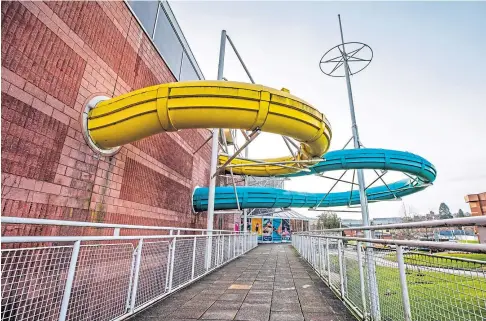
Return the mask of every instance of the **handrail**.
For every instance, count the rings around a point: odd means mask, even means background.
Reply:
[[[201,238],[210,237],[207,235],[201,234],[199,235],[152,235],[130,236],[5,236],[7,237],[2,236],[0,240],[4,243],[31,243],[54,242],[64,242],[87,241],[102,241],[123,240],[156,239],[165,239],[188,238],[192,239],[196,237],[197,238]],[[234,233],[232,234],[225,234],[220,236],[239,236],[244,234]],[[253,235],[256,233],[249,233],[245,235]]]
[[[372,230],[395,229],[420,228],[433,227],[440,227],[463,226],[486,226],[486,216],[473,216],[469,217],[439,220],[425,221],[405,223],[400,223],[381,225],[361,226],[345,228],[339,228],[319,230],[315,230],[309,231],[314,233],[318,232],[322,233],[329,232],[336,232],[354,230]]]
[[[363,242],[366,243],[373,243],[406,246],[422,247],[426,247],[449,250],[455,250],[473,252],[482,253],[486,253],[486,245],[480,244],[455,243],[447,242],[418,241],[411,240],[381,239],[366,238],[354,237],[347,237],[331,235],[311,234],[309,235],[301,234],[298,236],[309,236],[315,238],[333,239]]]
[[[151,226],[133,225],[121,224],[103,223],[99,223],[76,221],[57,220],[45,219],[24,218],[20,217],[12,217],[0,216],[0,222],[3,224],[22,224],[45,225],[67,226],[78,227],[112,228],[127,229],[161,230],[171,231],[172,230],[179,231],[216,232],[234,233],[238,233],[237,231],[227,230],[212,230],[192,228],[172,227]]]

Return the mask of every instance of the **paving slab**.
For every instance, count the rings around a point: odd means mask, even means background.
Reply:
[[[231,262],[198,281],[148,308],[131,318],[136,321],[148,320],[152,321],[169,320],[173,321],[206,320],[271,321],[347,321],[356,320],[346,309],[343,304],[319,278],[302,258],[301,259],[292,247],[286,244],[267,244],[259,246],[243,256]]]

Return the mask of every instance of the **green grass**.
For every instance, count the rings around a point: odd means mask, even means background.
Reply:
[[[446,252],[444,253],[440,253],[436,255],[443,256],[470,259],[484,261],[486,265],[486,254],[480,253],[458,253],[450,252]]]
[[[466,253],[448,253],[450,252],[435,254],[434,257],[415,252],[404,253],[404,260],[406,264],[421,266],[434,267],[451,268],[479,270],[486,270],[486,254]],[[467,262],[459,260],[455,260],[454,258],[459,258],[479,260],[484,262],[483,264],[479,263]],[[386,255],[385,259],[395,262],[397,261],[395,252],[390,254]]]
[[[436,272],[408,271],[407,280],[413,320],[447,321],[458,320],[466,321],[473,320],[486,320],[486,278],[456,275]],[[388,321],[403,320],[403,309],[398,268],[376,266],[376,271],[382,319]],[[348,284],[348,297],[361,307],[361,296],[359,290],[359,271],[354,267],[356,261],[349,261],[347,270]]]
[[[479,241],[477,240],[458,240],[458,243],[474,244],[479,244]]]

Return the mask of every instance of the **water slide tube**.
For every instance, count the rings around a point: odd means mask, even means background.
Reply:
[[[404,152],[375,149],[346,150],[327,153],[332,135],[330,126],[326,118],[308,103],[292,95],[286,90],[277,90],[259,85],[234,82],[216,81],[196,81],[164,84],[138,90],[100,102],[88,113],[87,126],[89,138],[99,149],[108,149],[138,140],[158,133],[193,128],[232,128],[263,131],[291,137],[301,144],[296,158],[289,156],[262,160],[266,162],[287,161],[286,165],[291,167],[281,167],[243,159],[234,159],[231,164],[245,164],[249,166],[233,167],[233,173],[240,174],[262,176],[295,176],[312,174],[341,169],[368,168],[403,171],[417,176],[417,179],[404,180],[385,186],[372,187],[367,190],[370,201],[390,199],[410,194],[421,190],[434,181],[436,173],[434,167],[427,161],[419,156]],[[324,195],[320,194],[294,192],[270,188],[238,187],[237,192],[241,208],[266,207],[315,207]],[[336,206],[359,203],[359,194],[355,192],[330,193],[318,206]],[[216,192],[215,209],[227,209],[238,208],[233,187],[217,187]],[[194,211],[207,210],[208,188],[196,188],[193,197]],[[309,171],[300,171],[301,164],[295,161],[314,160]],[[220,156],[220,163],[225,162],[228,156]]]

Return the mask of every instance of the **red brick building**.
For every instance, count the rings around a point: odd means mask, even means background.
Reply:
[[[95,96],[102,95],[112,97],[137,89],[157,84],[189,79],[204,79],[167,3],[145,2],[154,8],[138,8],[139,4],[120,1],[63,2],[27,2],[2,2],[2,70],[1,74],[2,142],[2,215],[22,217],[146,225],[205,228],[206,214],[192,214],[191,195],[195,186],[207,186],[209,181],[210,143],[194,153],[210,134],[205,130],[187,130],[156,135],[125,146],[113,157],[99,156],[88,147],[81,131],[81,114],[87,102]],[[21,226],[4,227],[4,236],[54,233],[46,228],[27,230]],[[233,217],[226,217],[223,228],[233,228]],[[149,30],[151,22],[157,31]],[[149,19],[144,13],[154,14]]]
[[[465,201],[469,204],[471,211],[471,216],[479,216],[486,215],[486,192],[476,194],[472,194],[465,196]],[[486,243],[486,227],[477,227],[476,230],[479,237],[480,243]]]

